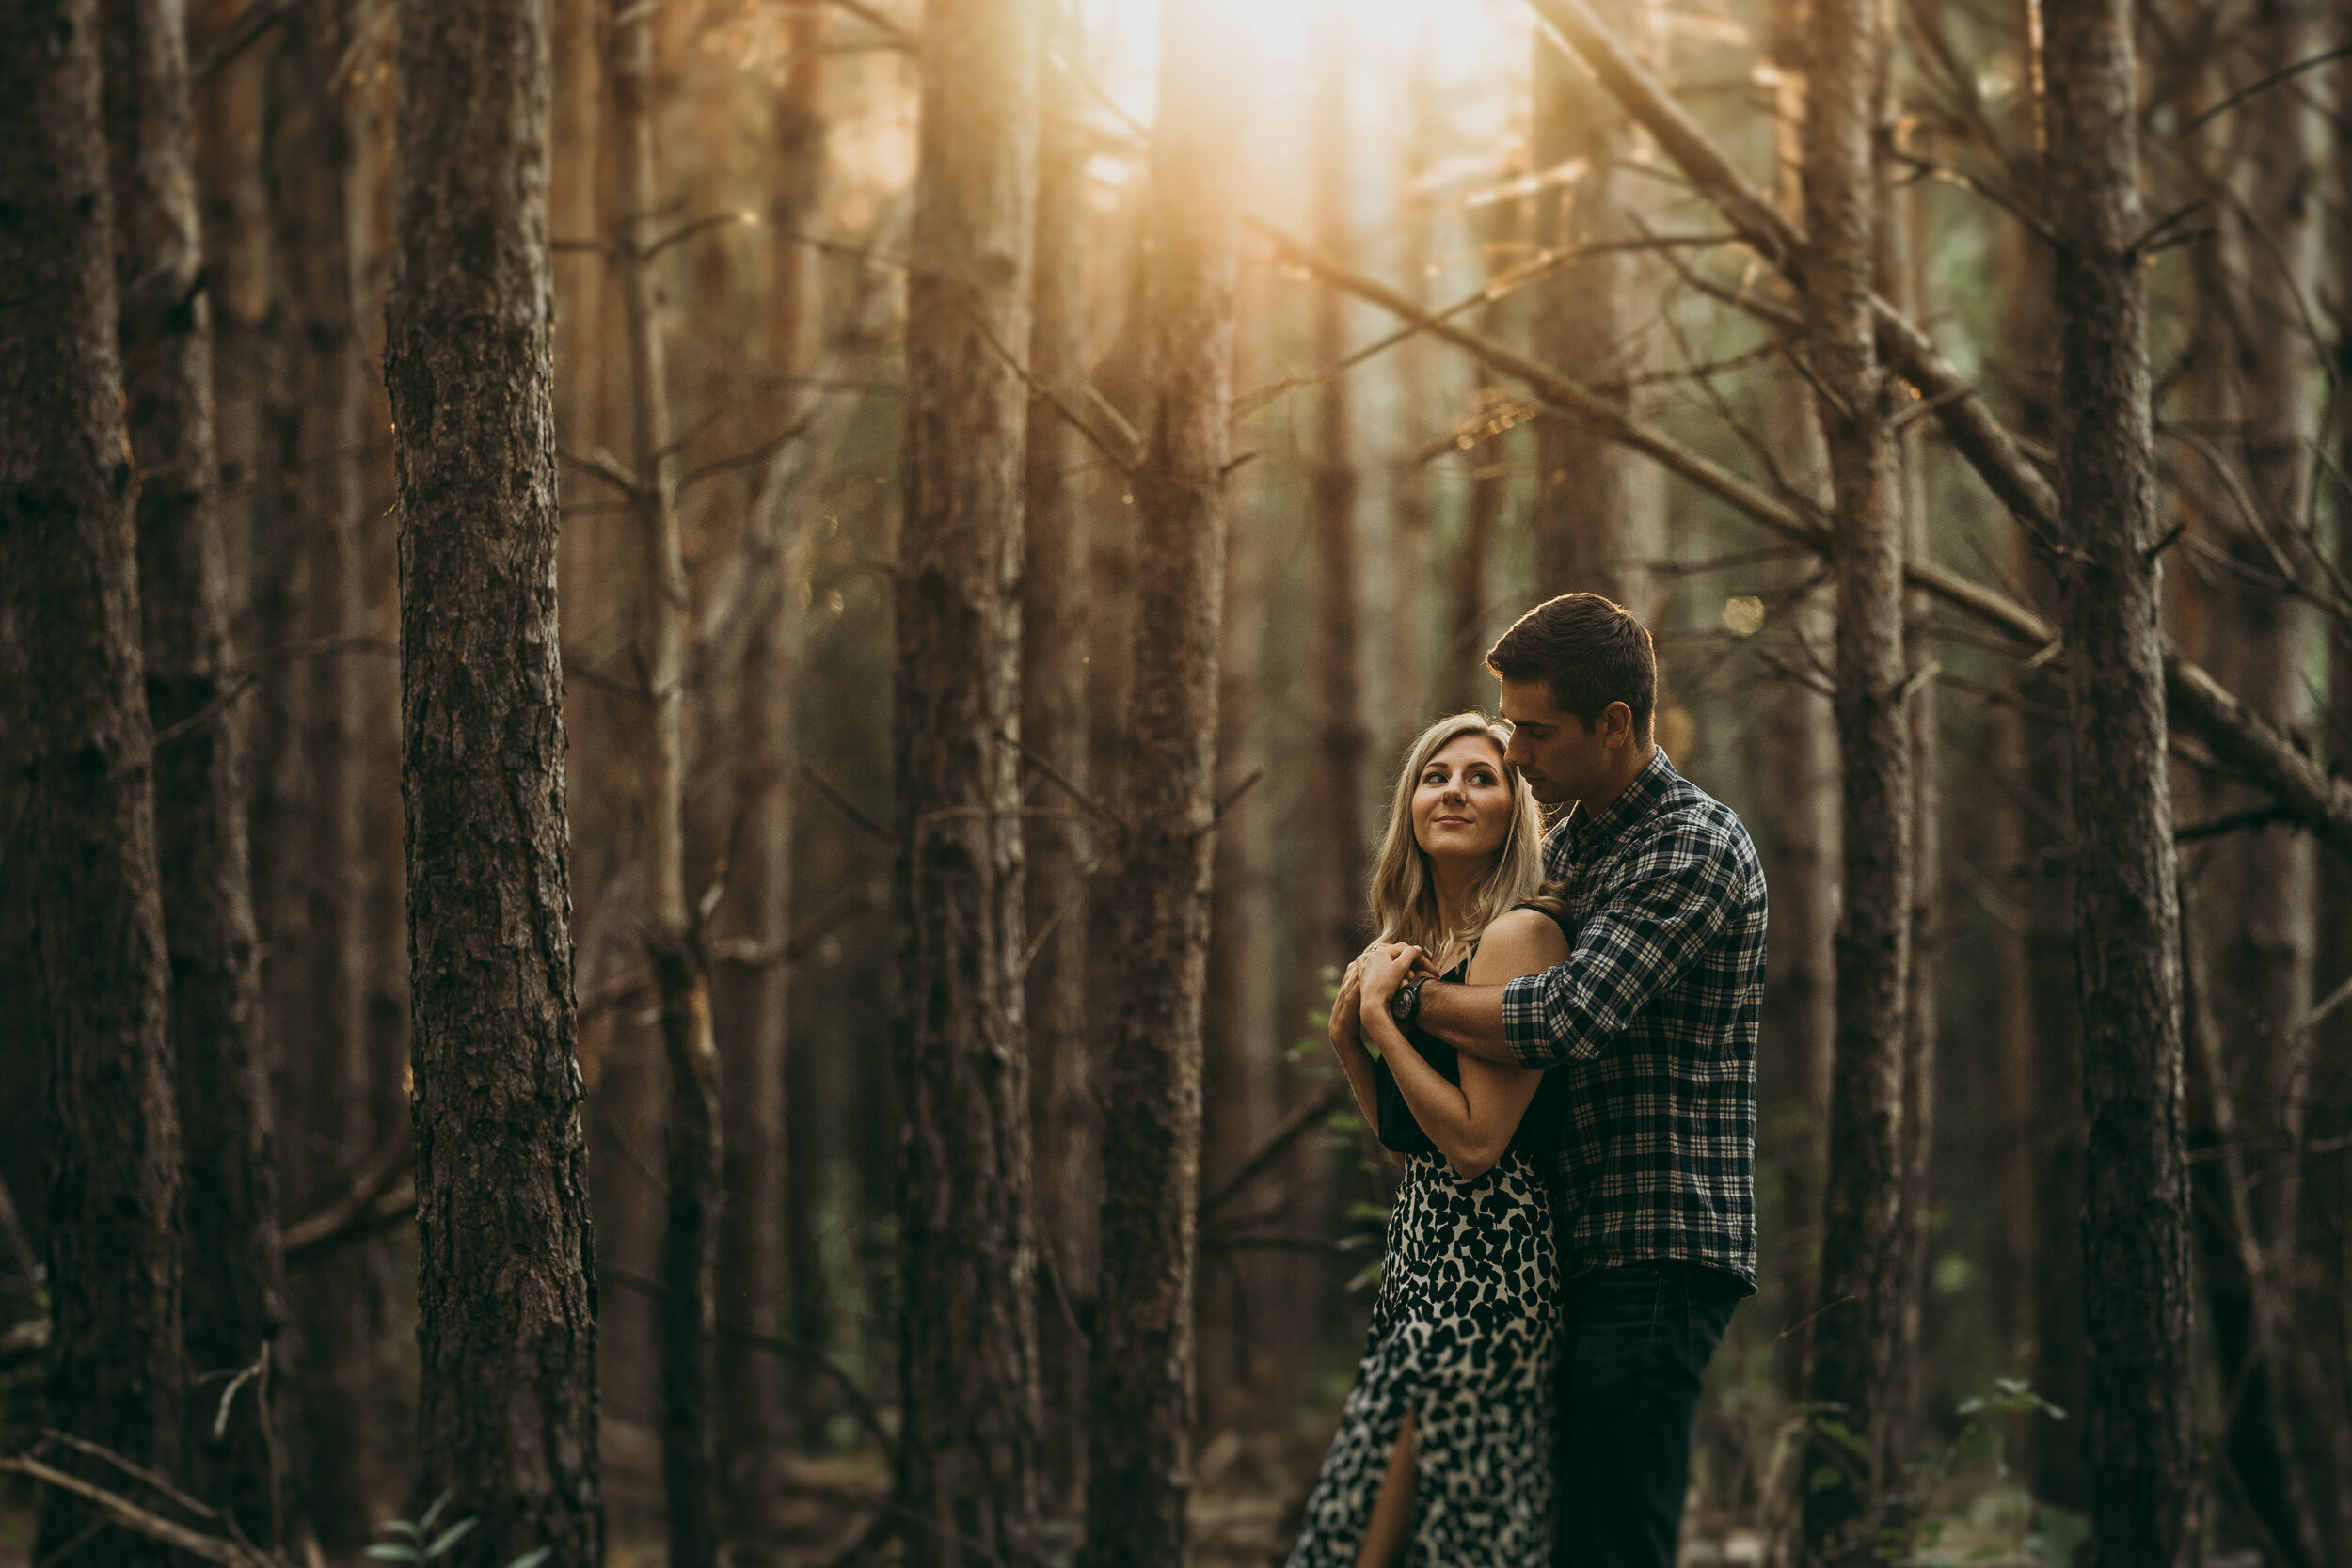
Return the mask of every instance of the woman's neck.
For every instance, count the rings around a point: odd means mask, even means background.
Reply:
[[[1472,863],[1450,857],[1441,859],[1434,856],[1428,859],[1441,930],[1450,938],[1464,934],[1472,911],[1478,879],[1487,867],[1485,863]]]

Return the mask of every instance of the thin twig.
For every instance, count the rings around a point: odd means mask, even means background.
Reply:
[[[897,845],[897,835],[859,807],[836,785],[812,767],[804,763],[800,765],[800,772],[856,825],[882,843]]]

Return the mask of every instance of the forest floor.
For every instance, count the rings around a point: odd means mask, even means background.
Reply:
[[[1302,1427],[1295,1432],[1247,1434],[1231,1429],[1210,1439],[1197,1453],[1191,1519],[1196,1568],[1273,1568],[1284,1561],[1295,1538],[1301,1511],[1328,1441],[1328,1431]],[[814,1568],[844,1561],[851,1545],[866,1536],[890,1489],[887,1468],[871,1453],[829,1458],[780,1455],[771,1459],[766,1480],[776,1501],[774,1546],[780,1568]],[[1931,1500],[1911,1551],[1889,1560],[1898,1568],[2053,1568],[2065,1555],[2036,1536],[2032,1501],[2023,1490],[1999,1476],[1963,1477]],[[659,1514],[658,1461],[650,1431],[607,1424],[607,1479],[614,1543],[610,1568],[660,1568],[665,1553]],[[1677,1568],[1763,1568],[1770,1559],[1771,1524],[1693,1497],[1684,1529]],[[898,1560],[894,1545],[854,1559],[869,1566]]]

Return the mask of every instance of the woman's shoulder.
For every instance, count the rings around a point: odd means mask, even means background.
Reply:
[[[1485,928],[1472,968],[1482,974],[1513,976],[1546,969],[1566,958],[1569,944],[1555,918],[1538,908],[1519,907],[1502,912]]]

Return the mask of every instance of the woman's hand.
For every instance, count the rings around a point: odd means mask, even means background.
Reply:
[[[1361,1049],[1361,960],[1352,961],[1344,973],[1329,1010],[1328,1037],[1333,1049],[1344,1056],[1348,1051]]]
[[[1361,971],[1360,1006],[1386,1013],[1391,996],[1423,957],[1420,947],[1406,943],[1376,943],[1359,959],[1356,967]]]

